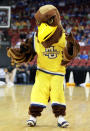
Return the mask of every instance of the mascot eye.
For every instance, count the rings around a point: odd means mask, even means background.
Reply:
[[[48,21],[47,23],[50,25],[53,24],[54,20],[54,17],[56,16],[52,16]]]

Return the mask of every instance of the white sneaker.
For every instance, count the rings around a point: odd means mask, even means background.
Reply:
[[[63,128],[67,128],[69,125],[70,124],[66,121],[61,122],[63,123],[58,123],[58,126]]]
[[[36,122],[35,122],[32,120],[27,120],[27,125],[31,127],[32,127],[36,126]]]
[[[30,119],[28,120],[27,121],[27,125],[31,127],[37,126],[36,125],[36,118],[34,116],[30,115]]]
[[[63,128],[67,128],[69,125],[69,123],[65,120],[63,116],[59,116],[58,121],[58,126]]]

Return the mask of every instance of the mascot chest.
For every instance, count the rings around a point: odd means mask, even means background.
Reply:
[[[51,46],[48,48],[46,48],[41,44],[37,42],[35,42],[35,50],[37,53],[38,57],[43,57],[43,59],[58,59],[56,58],[62,59],[63,49],[63,48],[59,46],[59,43],[56,43]]]

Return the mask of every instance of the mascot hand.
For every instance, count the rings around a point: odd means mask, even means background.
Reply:
[[[76,52],[79,52],[80,51],[80,47],[78,43],[74,38],[73,34],[71,32],[70,34],[66,34],[67,46],[68,51],[72,56],[73,54],[74,53],[72,48],[75,46],[76,48]],[[71,51],[73,52],[70,52]]]
[[[61,65],[66,66],[72,59],[76,57],[80,50],[80,47],[78,43],[79,42],[75,42],[77,41],[75,40],[72,33],[68,34],[66,34],[67,45],[66,46],[64,49],[63,54],[63,59],[61,63]]]
[[[36,54],[33,47],[32,40],[33,39],[27,39],[26,42],[22,43],[21,42],[20,48],[8,48],[7,51],[7,56],[11,58],[11,64],[14,65],[15,63],[18,64],[25,62],[28,62],[32,60]]]
[[[20,49],[16,48],[8,48],[7,51],[7,56],[11,58],[11,64],[14,65],[16,63],[22,63],[25,59],[25,55],[20,53]]]

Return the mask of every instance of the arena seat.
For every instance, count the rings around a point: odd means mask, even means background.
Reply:
[[[79,65],[77,66],[86,66],[88,60],[82,59],[81,58]]]
[[[90,65],[90,59],[87,61],[87,65],[85,66],[89,67]]]
[[[80,62],[80,59],[74,59],[72,63],[72,66],[78,66]]]

